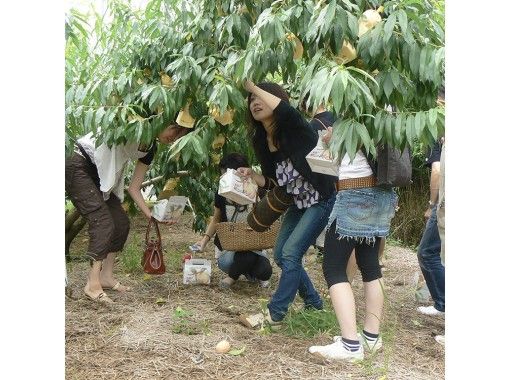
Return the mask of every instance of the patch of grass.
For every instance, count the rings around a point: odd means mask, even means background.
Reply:
[[[182,262],[184,253],[186,252],[185,248],[181,249],[173,250],[164,250],[164,256],[165,264],[168,269],[173,269],[177,271],[182,271],[183,262],[182,264]]]
[[[371,353],[365,352],[365,359],[357,364],[363,369],[366,377],[381,379],[386,379],[389,371],[390,364],[393,363],[393,351],[397,334],[398,326],[397,314],[392,312],[386,314],[391,317],[389,319],[382,322],[380,333],[383,343],[383,350],[376,353]],[[380,364],[377,363],[377,358],[380,358],[381,354],[383,357],[383,362]]]
[[[173,322],[171,331],[177,334],[192,335],[198,335],[203,334],[208,335],[212,332],[207,321],[195,321],[191,318],[194,313],[181,308],[179,305],[174,311],[172,316]]]
[[[126,273],[142,273],[141,259],[143,254],[143,247],[142,243],[141,238],[138,234],[133,234],[128,244],[125,245],[123,252],[119,256],[122,268]]]
[[[390,245],[390,246],[406,248],[414,250],[418,249],[416,248],[418,247],[413,244],[408,244],[398,239],[392,238],[393,237],[388,237],[386,240],[386,244]]]
[[[395,241],[399,241],[406,247],[414,247],[419,244],[424,229],[425,223],[424,213],[428,205],[429,189],[429,179],[425,176],[416,176],[412,185],[405,188],[398,188],[397,191],[399,198],[398,204],[400,208],[396,212],[392,222],[389,238]]]
[[[301,338],[311,338],[323,334],[332,335],[338,335],[340,331],[334,311],[329,307],[325,305],[324,310],[318,310],[312,309],[308,310],[304,309],[298,311],[290,310],[284,321],[284,329],[281,331],[286,335]]]

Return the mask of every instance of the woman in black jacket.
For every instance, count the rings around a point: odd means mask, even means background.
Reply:
[[[307,308],[322,309],[322,301],[302,265],[302,259],[307,250],[314,242],[326,224],[334,203],[336,177],[328,176],[312,172],[306,160],[306,156],[317,144],[318,136],[299,112],[289,104],[289,97],[283,88],[275,83],[261,83],[257,85],[247,79],[244,87],[249,93],[248,102],[254,149],[262,168],[262,175],[255,173],[249,168],[238,168],[240,175],[251,177],[261,188],[270,189],[277,185],[286,187],[287,192],[293,196],[294,203],[285,213],[273,252],[275,261],[282,271],[278,286],[268,305],[268,313],[240,317],[246,326],[255,327],[266,321],[270,324],[276,324],[284,318],[297,292],[302,297]]]

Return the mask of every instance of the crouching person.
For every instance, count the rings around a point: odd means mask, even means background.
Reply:
[[[228,288],[243,275],[251,282],[257,282],[263,287],[268,287],[270,278],[272,274],[272,268],[265,251],[247,251],[237,252],[224,250],[217,235],[215,236],[217,224],[221,222],[245,222],[249,213],[249,209],[248,205],[240,205],[233,202],[218,194],[218,191],[215,196],[214,209],[214,213],[201,240],[195,244],[202,252],[210,241],[214,235],[215,254],[218,266],[228,276],[220,281],[220,287],[224,288]],[[221,173],[225,173],[227,169],[233,169],[237,170],[240,167],[248,167],[248,161],[243,155],[236,153],[232,153],[223,157],[219,164]]]

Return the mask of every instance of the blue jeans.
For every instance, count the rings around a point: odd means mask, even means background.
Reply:
[[[334,193],[329,199],[323,199],[318,203],[306,209],[299,209],[294,205],[289,208],[285,214],[273,251],[275,263],[280,267],[282,271],[278,286],[268,306],[272,321],[280,321],[285,317],[289,306],[293,301],[298,291],[306,306],[322,310],[323,305],[321,300],[302,264],[302,259],[307,250],[315,241],[326,225],[335,201]]]
[[[438,310],[444,312],[445,310],[445,269],[441,262],[441,242],[437,224],[436,208],[434,207],[432,211],[431,216],[427,222],[418,250],[418,259],[420,267],[434,303],[434,307]]]
[[[235,253],[234,251],[230,251],[224,250],[220,255],[217,260],[217,262],[219,269],[228,275],[230,269],[234,261],[234,257]],[[268,257],[265,251],[253,251],[256,253],[264,257]],[[257,279],[250,277],[252,276],[247,275],[246,278],[251,281],[255,281]]]

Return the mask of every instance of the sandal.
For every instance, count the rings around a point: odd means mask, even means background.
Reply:
[[[84,294],[91,300],[99,303],[108,304],[113,304],[114,302],[114,301],[110,299],[106,293],[102,292],[100,294],[95,297],[93,297],[86,293]]]
[[[105,290],[115,290],[120,292],[124,292],[132,290],[130,289],[132,288],[121,284],[120,281],[116,281],[118,282],[112,287],[103,286],[101,287]],[[119,290],[119,289],[122,285],[125,289],[123,290]]]

